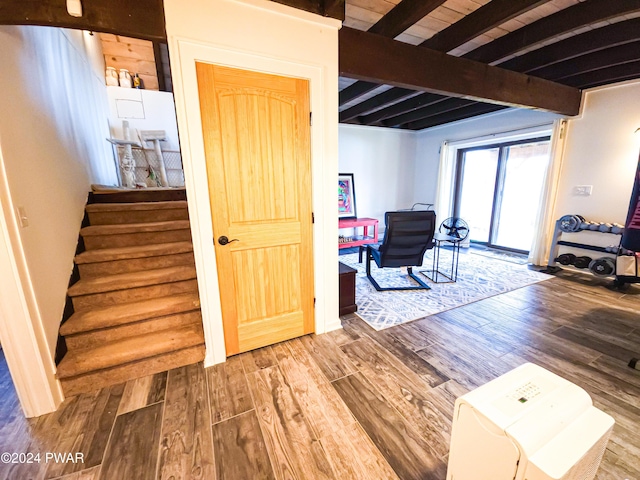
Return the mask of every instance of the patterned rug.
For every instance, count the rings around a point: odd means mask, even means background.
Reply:
[[[377,292],[365,275],[365,263],[358,264],[358,254],[339,255],[340,261],[356,269],[356,303],[358,307],[357,314],[377,331],[447,310],[536,283],[554,277],[531,270],[526,266],[466,253],[460,255],[457,282],[436,284],[425,278],[432,290],[400,291]],[[382,287],[393,286],[411,286],[415,284],[407,275],[405,270],[390,268],[379,269],[372,261],[372,275]],[[446,274],[451,265],[451,251],[441,250],[440,270]],[[423,267],[414,267],[414,273],[431,269],[433,251],[429,250],[425,256]]]
[[[471,254],[483,256],[490,258],[495,259],[501,260],[522,265],[528,264],[528,256],[524,254],[521,254],[489,248],[482,246],[478,246],[472,245],[469,251]]]

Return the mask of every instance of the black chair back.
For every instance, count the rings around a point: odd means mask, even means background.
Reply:
[[[436,217],[434,211],[398,211],[394,212],[386,212],[385,217],[386,229],[382,245],[378,249],[380,255],[378,267],[386,267],[418,266],[422,265],[424,255],[427,249],[433,246],[433,237],[436,227]]]

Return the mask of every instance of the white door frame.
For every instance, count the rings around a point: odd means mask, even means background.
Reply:
[[[19,228],[9,189],[1,148],[0,149],[0,205],[2,212],[0,216],[0,301],[0,340],[19,400],[26,416],[33,417],[55,411],[64,398],[60,383],[55,377],[55,366],[52,353],[47,344],[34,294],[32,289],[26,262],[20,239]]]
[[[310,83],[310,102],[313,119],[311,130],[311,153],[313,188],[313,208],[315,219],[313,236],[314,250],[314,276],[316,304],[315,313],[315,333],[323,333],[341,327],[337,309],[338,283],[337,250],[335,243],[337,232],[337,212],[335,230],[326,224],[334,220],[326,213],[328,205],[335,205],[335,198],[329,198],[329,192],[336,190],[318,187],[335,183],[337,164],[334,173],[330,162],[325,161],[324,141],[326,137],[323,98],[324,71],[322,66],[311,63],[301,63],[237,50],[224,46],[211,45],[171,36],[169,43],[172,65],[172,74],[185,177],[201,305],[207,350],[205,367],[226,361],[224,338],[215,253],[213,242],[214,234],[212,226],[199,100],[197,94],[196,61],[274,74],[308,79]]]

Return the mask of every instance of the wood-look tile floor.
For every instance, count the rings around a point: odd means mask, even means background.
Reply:
[[[538,363],[588,390],[597,406],[615,417],[616,424],[597,479],[640,479],[640,373],[625,366],[631,357],[640,355],[640,287],[634,286],[625,293],[608,290],[602,280],[564,272],[563,276],[377,333],[354,315],[343,318],[344,329],[320,336],[307,336],[230,358],[227,363],[206,369],[197,364],[67,399],[57,412],[27,421],[23,418],[5,368],[0,375],[0,452],[82,452],[85,463],[0,464],[0,479],[60,478],[65,480],[180,479],[445,479],[454,398],[527,361]]]

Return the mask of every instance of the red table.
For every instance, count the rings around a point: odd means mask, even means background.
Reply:
[[[339,249],[378,243],[378,220],[371,218],[352,218],[348,219],[339,219],[339,229],[354,228],[354,229],[363,228],[362,235],[354,235],[351,241],[339,243]],[[373,227],[373,233],[371,236],[370,227]]]

